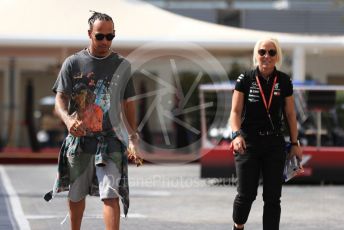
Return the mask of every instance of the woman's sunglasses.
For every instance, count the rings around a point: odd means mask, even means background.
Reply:
[[[274,57],[277,53],[277,51],[273,49],[268,50],[268,51],[264,49],[260,49],[259,48],[258,53],[260,56],[265,56],[267,52],[270,57]]]
[[[101,41],[102,41],[105,37],[107,41],[112,41],[115,36],[115,34],[113,33],[106,34],[99,33],[95,34],[95,36],[96,40]]]

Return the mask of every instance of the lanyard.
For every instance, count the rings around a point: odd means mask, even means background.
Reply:
[[[269,103],[267,105],[267,103],[264,92],[263,91],[258,76],[256,76],[256,81],[257,81],[261,96],[265,107],[271,124],[273,129],[274,129],[274,126],[272,121],[271,118],[269,111],[271,104],[274,90],[277,79],[277,74],[274,79],[274,80],[271,91],[269,99]]]

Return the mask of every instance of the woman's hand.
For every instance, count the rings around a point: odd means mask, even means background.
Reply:
[[[244,138],[241,136],[239,136],[235,138],[232,142],[233,142],[234,152],[237,152],[241,154],[244,154],[246,148],[246,144]]]
[[[290,150],[291,156],[296,156],[301,162],[302,158],[302,154],[303,155],[301,146],[297,145],[292,145]]]

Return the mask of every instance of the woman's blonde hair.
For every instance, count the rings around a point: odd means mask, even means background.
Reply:
[[[257,57],[259,48],[262,43],[267,41],[273,43],[276,49],[277,53],[277,59],[276,66],[279,67],[281,66],[283,59],[282,53],[282,49],[281,49],[279,41],[275,38],[269,37],[265,38],[264,38],[257,41],[254,47],[253,54],[253,65],[255,68],[258,64]]]

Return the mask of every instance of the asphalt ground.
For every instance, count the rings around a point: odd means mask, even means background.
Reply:
[[[232,206],[236,191],[235,186],[218,184],[216,180],[208,180],[200,179],[200,164],[194,164],[152,165],[145,165],[141,167],[130,166],[129,171],[131,202],[128,218],[121,217],[121,229],[134,230],[163,230],[167,229],[186,230],[226,230],[231,229],[232,221]],[[49,203],[43,200],[43,194],[51,189],[56,173],[56,165],[1,165],[0,170],[0,229],[8,230],[15,229],[69,229],[69,220],[61,224],[67,213],[66,193],[58,195]],[[281,229],[290,230],[320,230],[325,229],[342,230],[344,225],[344,186],[318,185],[287,185],[283,187]],[[97,197],[88,197],[82,225],[82,229],[104,229],[102,217],[102,204]],[[262,189],[260,186],[257,198],[253,205],[249,219],[244,230],[257,230],[262,229]]]

